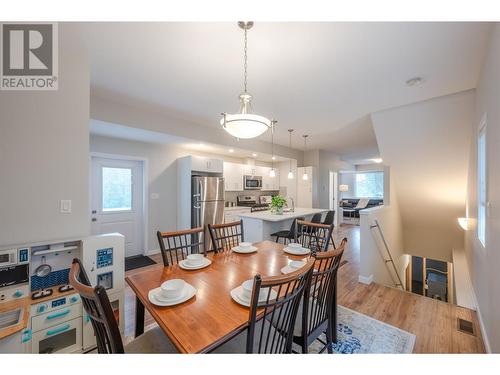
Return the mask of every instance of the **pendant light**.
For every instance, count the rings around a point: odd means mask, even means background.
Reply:
[[[304,166],[304,172],[302,178],[305,181],[309,180],[308,179],[307,170]],[[307,144],[306,143],[308,135],[303,135],[304,141],[304,155],[306,151],[306,149]]]
[[[270,178],[274,178],[276,175],[274,165],[275,156],[274,153],[274,131],[275,125],[277,121],[274,121],[273,119],[271,126],[271,135],[272,153],[272,167],[269,173]]]
[[[292,171],[292,161],[290,158],[289,165],[288,179],[293,179],[294,177],[294,175]],[[291,152],[291,141],[293,129],[288,129],[289,135],[289,149]]]
[[[223,118],[220,121],[221,127],[234,137],[245,139],[254,138],[262,134],[272,127],[272,121],[260,115],[252,114],[252,108],[251,103],[252,99],[252,95],[247,92],[247,31],[253,27],[254,22],[245,22],[239,21],[238,25],[244,32],[244,92],[239,96],[240,104],[239,112],[235,114],[222,113]]]

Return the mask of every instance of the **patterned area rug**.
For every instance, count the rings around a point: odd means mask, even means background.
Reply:
[[[412,353],[416,336],[410,333],[339,305],[338,310],[337,336],[338,340],[333,347],[334,353],[339,354],[383,353],[390,354]],[[324,346],[322,343],[317,340],[309,347],[310,353],[319,353]],[[323,334],[322,340],[326,341]],[[326,349],[323,353],[327,353]]]

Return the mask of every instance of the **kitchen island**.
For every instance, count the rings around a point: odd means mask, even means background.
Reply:
[[[329,210],[326,209],[302,208],[298,207],[292,212],[285,212],[281,215],[274,214],[269,211],[261,211],[238,215],[242,219],[243,223],[244,239],[249,242],[257,242],[265,240],[275,240],[270,234],[282,230],[289,230],[294,219],[299,217],[303,217],[307,220],[310,220],[315,213],[322,213]]]

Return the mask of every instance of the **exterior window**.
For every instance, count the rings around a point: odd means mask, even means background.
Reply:
[[[487,198],[487,183],[486,152],[486,124],[484,122],[478,136],[478,175],[478,219],[477,232],[479,241],[480,241],[484,247],[486,243],[486,220]]]
[[[371,198],[382,199],[384,194],[384,172],[374,172],[356,173],[355,186],[355,191],[356,197],[363,198]]]
[[[132,170],[129,168],[116,168],[102,167],[102,208],[104,212],[119,211],[128,211],[132,210]]]

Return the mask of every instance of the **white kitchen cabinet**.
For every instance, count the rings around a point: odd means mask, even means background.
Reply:
[[[263,184],[262,190],[264,191],[279,190],[279,169],[275,167],[276,177],[270,177],[269,174],[272,168],[268,167],[241,164],[229,162],[224,162],[224,168],[225,190],[228,191],[244,191],[243,180],[245,175],[256,176],[262,176]]]
[[[247,214],[251,212],[251,208],[247,207],[232,207],[230,208],[226,208],[224,212],[224,222],[227,223],[238,221],[240,220],[239,214]]]
[[[216,159],[205,157],[195,156],[191,156],[191,171],[206,172],[219,173],[223,173],[223,159]]]
[[[262,168],[254,165],[243,165],[243,174],[245,175],[256,176],[260,176],[262,172],[258,170],[260,169],[258,168]]]
[[[225,182],[225,191],[243,191],[243,165],[235,163],[228,162],[224,162],[224,174],[223,174]]]
[[[279,171],[276,167],[275,169],[275,177],[270,177],[270,172],[272,168],[266,167],[259,167],[262,168],[263,185],[262,190],[266,191],[275,190],[279,190]]]

